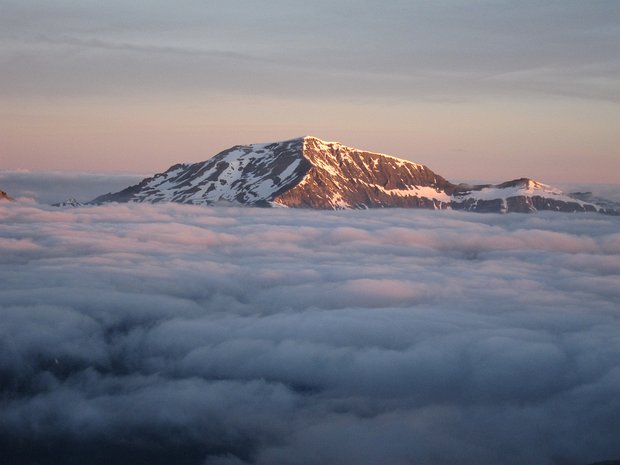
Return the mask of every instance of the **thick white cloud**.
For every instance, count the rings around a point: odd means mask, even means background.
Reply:
[[[396,209],[334,212],[127,204],[61,210],[20,202],[0,205],[0,447],[10,463],[34,463],[329,464],[583,464],[620,455],[617,438],[620,431],[620,218],[586,214],[490,215]]]

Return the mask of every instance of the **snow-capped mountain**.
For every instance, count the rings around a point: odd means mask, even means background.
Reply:
[[[335,142],[326,142],[314,137],[304,137],[281,142],[235,146],[204,162],[174,165],[165,172],[146,179],[119,192],[101,195],[89,203],[122,202],[173,202],[211,205],[225,203],[253,206],[275,206],[329,209],[387,207],[407,207],[437,209],[449,208],[483,212],[530,212],[540,210],[614,212],[607,208],[565,195],[558,190],[526,178],[495,185],[454,185],[425,166],[388,155],[364,151]]]
[[[177,164],[167,170],[119,192],[98,197],[92,202],[97,203],[112,201],[159,202],[166,201],[196,204],[212,204],[220,202],[230,202],[247,205],[267,205],[275,199],[279,193],[289,189],[303,179],[310,166],[303,154],[304,139],[295,139],[278,143],[237,146],[220,153],[207,161],[191,164]]]
[[[306,207],[327,209],[389,206],[440,208],[447,208],[451,200],[449,192],[453,185],[424,166],[386,155],[363,151],[334,142],[325,142],[313,137],[305,137],[277,143],[236,146],[200,163],[174,165],[169,169],[115,194],[107,194],[94,199],[94,203],[117,201],[155,202],[168,201],[197,204],[212,204],[220,202],[231,202],[245,205]]]
[[[543,210],[548,210],[566,212],[589,212],[615,213],[607,206],[585,201],[576,196],[565,194],[558,189],[527,178],[522,178],[496,185],[480,185],[474,186],[458,185],[453,194],[452,208],[481,212],[515,212],[528,213]]]
[[[52,204],[52,206],[59,207],[80,207],[84,205],[73,197],[71,197],[64,201],[58,203]]]

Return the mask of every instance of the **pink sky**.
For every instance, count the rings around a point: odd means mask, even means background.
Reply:
[[[617,106],[577,100],[553,102],[478,102],[402,104],[319,102],[291,102],[272,99],[245,101],[232,97],[218,101],[191,104],[181,101],[164,103],[146,99],[138,104],[128,105],[93,102],[91,106],[62,102],[29,104],[21,108],[3,109],[0,146],[2,169],[159,172],[178,162],[192,162],[204,160],[233,145],[281,140],[309,134],[370,150],[387,153],[421,163],[452,180],[479,180],[493,182],[525,176],[547,182],[620,183],[620,166]]]
[[[545,182],[620,183],[620,39],[617,24],[619,2],[591,3],[552,1],[543,4],[447,0],[443,2],[394,2],[386,6],[370,2],[320,1],[304,4],[277,2],[244,8],[234,2],[207,8],[202,2],[188,1],[181,9],[158,1],[148,11],[114,0],[104,6],[89,3],[71,7],[51,2],[43,8],[29,8],[27,2],[8,2],[0,20],[0,169],[59,170],[155,173],[176,163],[202,161],[233,145],[284,140],[306,134],[423,163],[450,180],[498,182],[525,175]]]

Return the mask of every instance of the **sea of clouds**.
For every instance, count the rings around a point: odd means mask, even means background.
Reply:
[[[60,210],[25,200],[0,204],[0,446],[5,464],[105,464],[326,465],[405,464],[428,465],[580,465],[620,455],[620,218],[593,214],[482,215],[461,212],[394,209],[332,212],[283,209],[256,209],[134,204],[96,206]]]

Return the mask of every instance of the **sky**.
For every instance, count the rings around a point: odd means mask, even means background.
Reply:
[[[525,176],[545,182],[620,183],[620,3],[615,0],[572,1],[440,0],[436,1],[298,0],[131,1],[0,0],[0,169],[155,173],[179,162],[202,161],[233,145],[283,140],[307,134],[423,163],[454,182],[469,181],[499,182]]]
[[[115,204],[62,210],[23,200],[0,205],[0,448],[7,463],[38,463],[42,465],[133,463],[196,465],[406,465],[582,465],[620,457],[620,314],[620,217],[590,214],[484,215],[474,213],[398,209],[330,212],[289,209],[208,208],[174,204]]]

